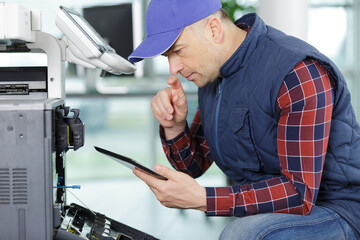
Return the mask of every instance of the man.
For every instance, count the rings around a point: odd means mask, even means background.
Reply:
[[[152,110],[160,125],[160,134],[166,155],[177,172],[161,165],[155,165],[155,171],[167,177],[167,181],[159,180],[136,169],[134,173],[148,185],[162,204],[168,207],[197,209],[205,212],[208,216],[223,215],[241,217],[227,226],[220,235],[220,239],[360,239],[360,132],[350,102],[350,95],[343,77],[338,69],[330,60],[307,43],[287,35],[265,24],[256,14],[249,14],[232,23],[221,8],[219,0],[151,0],[147,12],[147,36],[142,43],[128,58],[133,62],[160,55],[167,56],[172,76],[168,80],[169,88],[159,91],[152,101]],[[193,179],[203,174],[214,161],[237,184],[229,187],[202,187]],[[177,74],[196,84],[199,88],[198,92],[199,108],[189,129],[186,120],[188,108],[185,94]]]

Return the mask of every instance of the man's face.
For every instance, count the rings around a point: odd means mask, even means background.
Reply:
[[[207,37],[205,32],[203,33],[198,31],[207,31],[204,29],[196,29],[186,27],[173,45],[164,55],[168,57],[170,72],[173,75],[180,74],[189,81],[193,81],[198,87],[202,87],[213,81],[219,76],[220,62],[217,47],[211,42],[211,38]]]

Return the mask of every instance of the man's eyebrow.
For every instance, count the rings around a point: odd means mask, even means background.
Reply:
[[[166,56],[170,53],[169,52],[173,51],[174,48],[181,47],[185,44],[182,43],[177,43],[177,42],[173,44],[167,51],[160,55]]]
[[[168,54],[168,53],[174,49],[176,44],[174,43],[167,51],[160,55],[167,56]]]
[[[160,55],[167,57],[168,55],[169,50],[168,50]]]

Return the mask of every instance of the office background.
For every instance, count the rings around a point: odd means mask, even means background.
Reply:
[[[99,77],[100,71],[87,69],[71,64],[66,64],[66,105],[80,109],[80,116],[86,127],[85,146],[76,152],[70,151],[66,154],[67,180],[69,185],[74,184],[81,185],[81,190],[70,190],[67,197],[69,203],[74,202],[104,214],[109,217],[162,239],[217,239],[221,231],[232,218],[224,217],[206,218],[203,213],[192,210],[169,209],[161,206],[147,186],[133,175],[131,171],[110,159],[95,152],[93,146],[100,146],[130,157],[150,167],[157,163],[169,166],[163,152],[158,136],[158,124],[152,115],[149,103],[158,90],[166,87],[166,80],[169,75],[166,58],[159,57],[151,60],[146,60],[138,66],[139,70],[134,76],[114,76],[108,75],[104,78]],[[352,101],[358,120],[360,116],[360,4],[358,0],[237,0],[222,1],[228,6],[235,3],[241,7],[233,13],[235,18],[255,9],[270,25],[283,29],[286,33],[303,38],[333,60],[343,72],[352,95]],[[10,1],[5,2],[19,2],[26,8],[42,10],[42,30],[60,38],[63,36],[55,24],[55,14],[58,6],[62,5],[88,15],[89,22],[94,20],[90,12],[99,8],[116,6],[130,3],[134,8],[133,15],[124,20],[111,18],[98,20],[106,20],[102,26],[110,35],[118,32],[121,41],[125,39],[136,47],[145,36],[144,17],[149,0],[108,0],[104,1],[96,0]],[[207,173],[198,180],[202,186],[226,186],[226,178],[214,164]],[[197,107],[196,86],[181,79],[188,96],[190,123]],[[133,28],[122,29],[129,19],[133,22]],[[37,58],[31,64],[44,64],[44,57]],[[0,65],[7,65],[7,60],[0,55]],[[129,14],[123,8],[124,14]]]

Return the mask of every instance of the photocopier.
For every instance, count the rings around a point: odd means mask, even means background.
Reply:
[[[118,74],[129,74],[136,70],[135,66],[118,55],[78,12],[59,6],[56,18],[56,24],[64,34],[63,39],[58,39],[47,33],[41,31],[41,12],[37,10],[29,10],[16,3],[0,3],[0,60],[3,54],[40,53],[47,55],[47,66],[0,66],[0,239],[9,240],[68,240],[89,239],[94,240],[127,239],[157,239],[152,236],[79,205],[66,203],[66,169],[64,165],[64,156],[69,149],[76,150],[84,145],[84,125],[79,117],[79,109],[72,109],[65,105],[64,68],[65,61],[79,64],[88,68],[99,68],[103,71]]]

